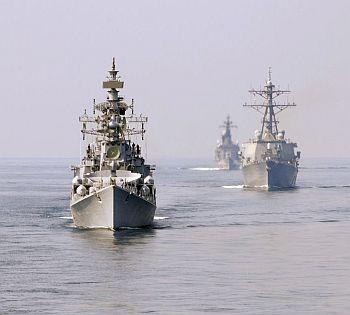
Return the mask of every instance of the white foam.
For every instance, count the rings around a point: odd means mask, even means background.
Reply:
[[[108,230],[113,231],[114,229],[110,227],[106,226],[91,226],[87,227],[83,226],[76,227],[75,225],[75,228],[83,230],[98,230],[96,229]]]
[[[190,168],[190,170],[203,171],[216,171],[221,169],[219,168],[215,168],[211,167],[213,168],[205,167],[196,167],[194,168]]]
[[[250,188],[254,188],[267,189],[268,187],[268,185],[262,185],[260,186],[253,186]]]
[[[165,217],[160,216],[156,216],[155,215],[154,220],[162,220],[170,218],[165,216]]]
[[[69,216],[63,216],[58,218],[62,219],[73,220],[73,217],[71,216],[67,217]]]
[[[228,189],[242,189],[246,186],[242,185],[232,185],[230,186],[222,186],[223,188]]]

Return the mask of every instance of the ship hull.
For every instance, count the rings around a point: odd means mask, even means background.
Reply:
[[[222,159],[217,162],[220,169],[227,170],[238,170],[240,168],[240,164],[238,160],[230,159]]]
[[[249,187],[256,187],[270,190],[287,188],[291,188],[295,187],[298,169],[295,165],[285,162],[271,161],[266,161],[254,164],[250,164],[242,167],[245,185]]]
[[[156,207],[156,205],[148,201],[117,186],[108,186],[91,195],[89,195],[71,204],[71,210],[74,222],[77,227],[86,228],[105,228],[116,229],[125,227],[129,227],[133,228],[149,226],[153,223]]]

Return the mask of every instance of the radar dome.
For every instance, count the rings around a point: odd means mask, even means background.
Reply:
[[[277,138],[278,136],[278,140],[283,140],[284,138],[284,134],[281,132],[279,132]]]
[[[151,176],[147,176],[144,180],[145,185],[146,184],[153,185],[154,184],[154,180]]]
[[[86,195],[86,191],[87,191],[85,187],[86,186],[81,185],[77,188],[77,192],[76,190],[77,194],[79,194],[80,196],[84,196]]]
[[[81,179],[77,176],[75,176],[72,181],[73,186],[74,185],[78,185],[82,183]]]

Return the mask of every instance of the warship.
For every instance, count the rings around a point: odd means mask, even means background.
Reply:
[[[84,155],[79,166],[73,166],[74,177],[72,183],[70,205],[74,223],[77,227],[88,228],[105,228],[116,229],[126,227],[144,227],[152,224],[156,208],[156,190],[152,173],[156,167],[146,164],[141,154],[141,147],[136,141],[140,136],[144,141],[145,123],[149,120],[146,116],[134,115],[134,101],[128,102],[119,94],[125,83],[120,80],[115,64],[115,60],[113,57],[112,68],[108,73],[107,80],[103,82],[103,88],[107,90],[107,101],[100,103],[93,102],[93,113],[89,116],[86,112],[78,118],[82,125],[81,131],[86,145]]]
[[[276,115],[287,108],[296,106],[296,103],[290,103],[278,104],[275,100],[279,95],[291,93],[289,90],[284,90],[276,89],[271,79],[271,68],[269,68],[268,79],[263,89],[257,90],[253,89],[248,91],[254,96],[260,96],[264,101],[260,104],[253,102],[250,104],[244,104],[245,107],[251,107],[263,115],[261,130],[255,130],[255,137],[242,145],[241,156],[241,163],[245,186],[252,187],[260,187],[269,190],[288,188],[295,187],[300,156],[300,150],[295,154],[294,150],[298,145],[286,139],[284,130],[279,131]]]
[[[215,159],[220,169],[231,170],[239,169],[240,165],[240,159],[238,154],[239,152],[239,147],[238,143],[233,143],[231,135],[231,128],[237,128],[237,126],[233,125],[229,115],[228,115],[222,127],[224,128],[221,138],[221,142],[219,139],[215,152]]]

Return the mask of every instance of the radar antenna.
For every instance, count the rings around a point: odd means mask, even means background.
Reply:
[[[258,90],[254,89],[249,90],[249,93],[254,96],[258,95],[264,99],[263,103],[258,104],[256,103],[248,104],[246,103],[242,106],[246,107],[250,107],[262,114],[263,114],[261,133],[262,135],[266,130],[276,138],[276,136],[278,133],[278,121],[275,116],[287,108],[296,106],[295,102],[291,103],[288,102],[283,104],[277,103],[274,99],[283,94],[289,94],[291,90],[285,90],[275,89],[275,85],[272,83],[271,74],[271,67],[269,67],[268,72],[268,79],[263,89]]]
[[[119,143],[125,140],[126,135],[130,141],[130,136],[140,135],[144,141],[145,125],[149,119],[145,116],[140,115],[139,117],[134,115],[134,99],[132,99],[130,104],[120,95],[120,91],[124,86],[124,82],[119,79],[115,58],[113,56],[111,70],[108,71],[107,80],[103,82],[102,87],[107,90],[107,100],[98,104],[94,98],[93,100],[93,116],[89,116],[85,110],[83,115],[79,117],[79,121],[82,123],[82,127],[81,131],[83,135],[83,140],[85,140],[85,135],[89,135],[98,136],[97,140],[100,141],[101,139]],[[86,125],[90,123],[97,125],[97,127],[88,129]],[[131,108],[131,115],[127,115],[126,111]],[[136,124],[138,128],[128,126],[131,124]],[[100,114],[96,115],[98,111]],[[138,127],[141,124],[141,128]]]

